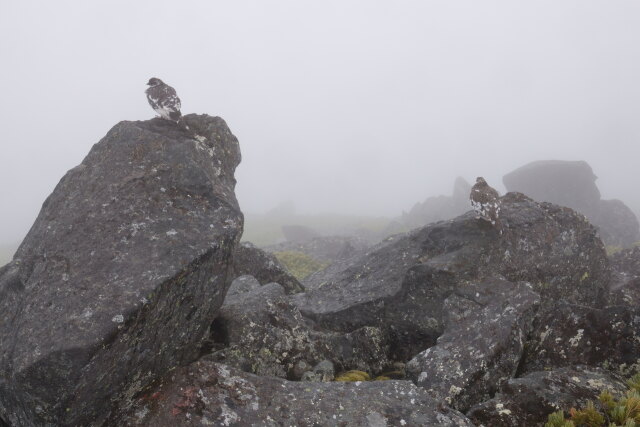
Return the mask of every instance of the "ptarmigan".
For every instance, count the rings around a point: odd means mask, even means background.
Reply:
[[[150,87],[145,91],[149,103],[157,114],[164,119],[178,123],[180,122],[181,116],[180,107],[181,109],[181,102],[174,88],[166,84],[158,78],[153,77],[149,80],[147,84]]]
[[[489,222],[493,225],[499,224],[500,201],[498,192],[493,188],[488,185],[484,178],[478,177],[475,184],[471,189],[470,198],[472,206],[479,217]]]

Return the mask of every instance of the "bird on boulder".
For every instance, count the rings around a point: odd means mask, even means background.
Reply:
[[[149,103],[156,113],[162,118],[179,124],[182,116],[180,110],[181,106],[181,102],[174,88],[166,84],[158,78],[152,77],[147,84],[150,87],[145,91]]]
[[[499,193],[487,183],[483,177],[478,177],[474,186],[472,187],[470,195],[471,205],[479,217],[489,222],[493,225],[499,224],[499,218],[500,206]]]

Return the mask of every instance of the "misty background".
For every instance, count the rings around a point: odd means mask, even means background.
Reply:
[[[585,160],[593,167],[603,199],[618,198],[640,212],[640,49],[640,3],[635,1],[401,1],[141,1],[0,1],[0,90],[5,101],[0,104],[0,247],[13,247],[22,240],[39,212],[42,203],[67,170],[80,163],[93,144],[120,120],[146,120],[155,116],[144,95],[146,81],[154,75],[175,87],[182,101],[182,112],[222,116],[240,141],[243,159],[236,173],[238,199],[244,213],[262,214],[285,201],[292,201],[297,212],[395,217],[431,195],[450,194],[457,175],[471,182],[480,174],[501,192],[503,175],[528,162],[543,159]]]

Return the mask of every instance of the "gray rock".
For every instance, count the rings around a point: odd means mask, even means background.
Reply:
[[[595,183],[596,177],[588,164],[583,161],[558,161],[550,160],[532,162],[505,175],[503,181],[507,190],[521,192],[536,200],[548,202],[572,208],[585,215],[599,230],[602,240],[609,245],[627,247],[640,239],[640,226],[637,219],[632,210],[619,200],[601,200],[599,191]]]
[[[443,400],[456,409],[464,411],[473,405],[482,402],[494,394],[500,384],[513,376],[516,372],[540,297],[526,284],[494,280],[461,288],[445,300],[446,326],[444,334],[438,338],[437,344],[416,356],[406,365],[409,376],[417,385],[426,389],[434,398]]]
[[[185,368],[176,369],[166,381],[138,400],[135,406],[119,419],[113,420],[112,425],[129,425],[163,427],[209,425],[252,426],[403,426],[472,426],[469,420],[457,411],[448,408],[429,397],[426,392],[407,381],[379,381],[348,383],[336,382],[328,383],[290,382],[277,378],[256,376],[207,361],[199,361]]]
[[[239,294],[250,292],[258,289],[261,285],[257,279],[250,275],[243,275],[235,278],[232,282],[230,286],[226,295],[227,299],[234,295]]]
[[[387,355],[389,351],[387,339],[378,328],[364,327],[348,333],[340,333],[318,330],[301,316],[300,312],[290,301],[279,284],[272,283],[241,293],[229,293],[211,329],[211,349],[205,359],[227,364],[251,373],[274,376],[291,379],[300,379],[303,374],[300,370],[301,363],[312,367],[324,360],[329,360],[341,369],[355,369],[380,372],[390,364]]]
[[[640,308],[636,307],[613,306],[601,309],[565,303],[561,303],[539,315],[520,370],[522,373],[568,366],[585,365],[607,368],[619,374],[628,375],[640,372]]]
[[[501,275],[509,281],[528,281],[541,296],[544,304],[552,304],[559,300],[599,306],[606,303],[610,270],[605,251],[594,227],[573,210],[546,203],[538,203],[519,193],[509,193],[501,198],[504,234],[469,212],[450,221],[433,224],[402,235],[393,236],[346,264],[336,263],[304,280],[307,292],[295,295],[292,299],[303,315],[334,331],[351,331],[364,326],[379,327],[391,336],[395,360],[407,360],[419,352],[433,345],[443,331],[443,301],[462,285]]]
[[[302,376],[301,380],[311,382],[328,382],[332,381],[335,377],[335,368],[332,362],[325,360],[315,366],[311,371],[305,372]]]
[[[544,426],[548,419],[548,415],[561,409],[567,412],[571,408],[582,408],[590,401],[596,401],[599,394],[606,389],[616,395],[623,395],[626,390],[624,382],[619,378],[611,373],[600,369],[577,366],[549,371],[531,373],[524,377],[512,379],[502,385],[501,389],[493,398],[470,409],[467,415],[476,426],[499,427]]]
[[[45,202],[39,215],[10,265],[0,271],[0,414],[12,425],[41,425],[46,423],[76,425],[100,424],[103,415],[108,413],[112,402],[123,401],[172,368],[193,361],[230,284],[231,258],[242,232],[243,219],[234,194],[234,171],[241,159],[238,142],[221,118],[189,115],[184,118],[196,138],[163,119],[119,123],[93,148],[81,164],[68,172]]]
[[[597,178],[589,164],[583,161],[542,160],[544,161],[534,161],[516,169],[503,177],[503,182],[507,191],[520,192],[538,201],[542,201],[572,208],[580,212],[590,211],[600,200],[600,192],[595,182]]]
[[[250,275],[254,277],[263,285],[268,283],[275,282],[283,286],[287,293],[291,294],[305,291],[303,285],[279,262],[275,256],[257,247],[249,242],[243,242],[237,249],[234,258],[234,269],[236,275]]]

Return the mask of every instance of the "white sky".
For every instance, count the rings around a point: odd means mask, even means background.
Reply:
[[[272,1],[54,1],[0,0],[0,117],[0,243],[19,241],[27,232],[44,200],[67,170],[80,163],[89,150],[119,120],[144,120],[154,116],[143,93],[148,77],[157,76],[177,89],[185,113],[205,113],[223,117],[240,141],[243,160],[237,171],[237,195],[244,212],[264,212],[284,200],[293,199],[299,211],[395,215],[431,195],[450,193],[457,174],[471,181],[479,174],[502,191],[501,176],[530,161],[544,159],[587,160],[594,169],[604,198],[620,198],[635,207],[640,207],[640,25],[640,2],[634,0],[436,1]]]

